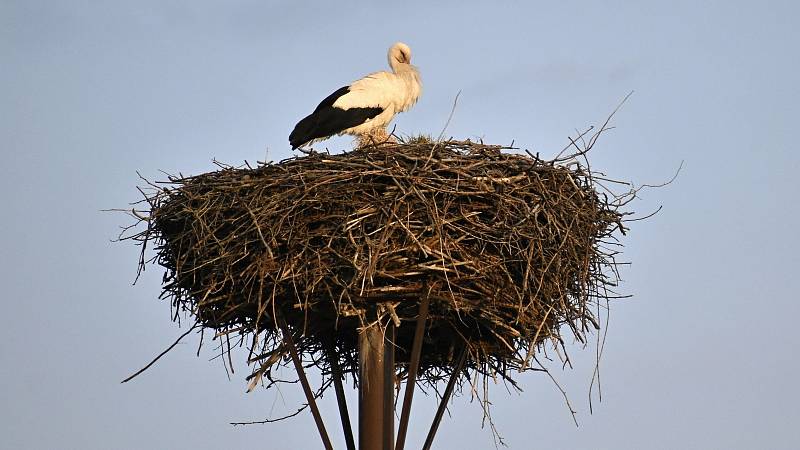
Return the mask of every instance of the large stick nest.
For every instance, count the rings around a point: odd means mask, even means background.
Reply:
[[[616,231],[624,231],[619,203],[596,190],[596,182],[586,164],[545,161],[534,155],[509,152],[509,148],[457,141],[433,143],[422,139],[412,143],[388,144],[337,155],[315,153],[253,168],[220,166],[220,170],[192,177],[172,177],[152,191],[143,190],[150,208],[146,230],[132,236],[143,244],[154,243],[156,255],[152,259],[165,268],[163,296],[170,299],[176,313],[186,310],[202,326],[224,337],[250,349],[249,362],[261,362],[253,376],[262,375],[287,352],[278,322],[286,322],[305,361],[329,373],[328,353],[333,348],[344,373],[357,374],[357,339],[359,327],[397,323],[396,359],[400,370],[407,367],[420,300],[429,296],[430,314],[425,332],[419,379],[431,382],[452,371],[461,350],[468,348],[467,369],[485,374],[529,367],[538,347],[548,340],[563,345],[562,332],[584,342],[589,332],[598,328],[597,309],[617,280],[614,253],[607,244],[616,245]]]

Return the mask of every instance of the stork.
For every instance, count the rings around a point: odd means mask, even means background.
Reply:
[[[323,100],[312,113],[298,122],[289,136],[289,141],[293,149],[338,135],[347,134],[359,137],[359,147],[386,137],[386,127],[397,113],[407,111],[417,102],[422,90],[420,76],[416,67],[410,64],[411,58],[411,51],[407,44],[398,41],[388,50],[388,62],[393,72],[382,71],[373,73],[337,90]]]

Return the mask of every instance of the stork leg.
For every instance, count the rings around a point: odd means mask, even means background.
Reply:
[[[393,135],[389,134],[384,127],[377,127],[363,134],[358,135],[357,140],[356,147],[360,149],[362,148],[373,147],[388,143],[395,143],[397,142]]]

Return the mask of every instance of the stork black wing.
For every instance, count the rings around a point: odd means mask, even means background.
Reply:
[[[336,100],[349,92],[349,85],[339,89],[324,99],[316,108],[313,113],[298,122],[288,138],[293,150],[314,139],[329,137],[344,130],[361,124],[370,119],[374,118],[382,112],[384,108],[376,107],[370,107],[342,109],[333,106]]]

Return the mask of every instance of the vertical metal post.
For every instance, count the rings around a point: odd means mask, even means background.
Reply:
[[[304,370],[291,334],[282,318],[279,318],[278,322],[281,328],[284,340],[286,343],[303,389],[323,443],[326,450],[333,450],[333,448],[325,427],[312,390],[311,389]]]
[[[384,337],[379,325],[376,323],[371,326],[360,331],[359,338],[359,450],[378,450],[383,448],[384,441],[383,437],[384,429],[384,384],[385,380],[384,365]]]
[[[404,450],[408,424],[413,396],[416,385],[416,380],[419,364],[426,322],[428,314],[430,291],[426,289],[426,293],[421,302],[418,315],[412,348],[404,398],[401,413],[395,450]]]
[[[443,415],[447,407],[448,402],[453,392],[456,383],[460,374],[464,367],[468,350],[466,346],[465,346],[454,369],[441,400],[425,442],[422,448],[424,450],[430,450],[435,436],[437,432]]]
[[[394,414],[395,410],[394,408],[395,366],[394,362],[395,356],[395,326],[391,321],[387,326],[385,331],[384,346],[384,384],[383,389],[384,393],[383,416],[383,450],[394,450]]]
[[[356,450],[355,442],[353,433],[342,380],[343,376],[341,369],[339,365],[334,343],[330,341],[327,348],[328,354],[328,358],[331,365],[331,374],[333,381],[343,430],[346,444],[347,450]]]

